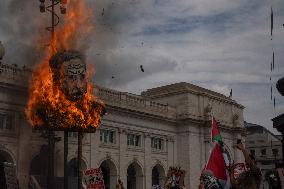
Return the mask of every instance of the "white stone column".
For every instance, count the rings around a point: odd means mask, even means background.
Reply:
[[[98,129],[97,132],[94,133],[90,133],[90,142],[91,146],[90,153],[90,159],[89,166],[93,168],[98,166],[99,161],[98,158],[99,149],[100,139],[100,132]]]
[[[29,173],[30,165],[32,158],[31,150],[30,145],[30,139],[32,130],[24,119],[23,115],[18,114],[16,117],[16,120],[15,129],[19,137],[18,140],[18,147],[17,162],[13,162],[16,164],[18,172],[18,176],[19,182],[21,189],[27,189],[29,180]]]
[[[152,184],[152,176],[151,155],[151,138],[150,134],[146,133],[144,136],[144,175],[145,179],[144,180],[145,184],[144,185],[144,189],[146,189],[151,188]]]
[[[177,138],[179,137],[175,136],[173,139],[173,166],[177,164],[178,162],[178,145]],[[168,169],[167,171],[166,169],[166,175],[167,173]]]
[[[124,183],[124,187],[127,188],[127,161],[125,161],[125,157],[127,146],[127,134],[126,130],[123,130],[119,129],[119,134],[118,132],[119,138],[119,140],[118,141],[120,145],[119,146],[119,160],[118,175],[118,179],[119,179]]]
[[[169,137],[167,140],[167,145],[166,145],[168,156],[167,166],[166,168],[170,167],[168,166],[173,166],[175,164],[174,159],[175,158],[174,155],[175,157],[174,138],[173,137]],[[168,171],[166,170],[165,170],[166,172]]]

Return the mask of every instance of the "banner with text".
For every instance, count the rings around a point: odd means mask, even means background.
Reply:
[[[85,169],[83,176],[83,185],[84,185],[86,189],[105,189],[104,180],[103,181],[103,176],[101,168],[91,168],[86,170]]]

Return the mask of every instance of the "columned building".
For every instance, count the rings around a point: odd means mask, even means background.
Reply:
[[[281,162],[282,160],[282,152],[281,135],[276,135],[272,133],[264,127],[260,125],[245,122],[245,126],[247,131],[245,144],[247,149],[255,158],[257,162],[259,168],[261,169],[263,177],[262,183],[264,184],[263,188],[269,188],[268,185],[268,180],[269,176],[276,167],[276,164]]]
[[[236,162],[241,161],[241,155],[237,149],[233,147],[237,140],[244,137],[243,106],[230,98],[216,92],[183,82],[146,90],[140,95],[136,95],[101,87],[95,89],[95,94],[105,102],[108,114],[103,119],[101,126],[96,133],[83,135],[83,168],[92,168],[101,167],[107,189],[114,189],[118,179],[122,180],[126,189],[148,189],[157,184],[164,185],[168,168],[172,166],[179,166],[186,171],[185,184],[189,189],[194,189],[198,187],[199,177],[208,157],[210,146],[210,117],[211,111],[219,123],[222,137],[230,160]],[[21,189],[27,189],[28,187],[41,188],[46,182],[44,178],[47,174],[47,140],[43,137],[41,132],[33,130],[26,120],[24,113],[28,94],[28,79],[31,74],[30,70],[0,63],[0,162],[6,161],[15,164]],[[76,185],[77,167],[77,133],[69,133],[68,173],[71,187]],[[62,138],[55,146],[55,181],[58,188],[62,186],[63,169],[63,132],[56,132],[57,136]]]

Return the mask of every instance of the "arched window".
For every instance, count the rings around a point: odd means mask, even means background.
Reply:
[[[13,159],[9,153],[3,150],[0,150],[0,163],[6,162],[10,163],[14,163],[13,160]]]
[[[142,189],[143,187],[143,178],[142,169],[137,162],[134,162],[128,166],[127,173],[127,189]]]
[[[70,160],[68,164],[68,176],[73,177],[78,177],[78,162],[77,158],[74,158]],[[82,159],[81,161],[81,165],[82,171],[86,169],[87,168],[86,164]]]
[[[162,166],[158,164],[157,165],[153,167],[152,172],[152,186],[154,185],[158,185],[163,186],[165,181],[165,172]]]
[[[47,160],[44,159],[39,155],[35,156],[31,161],[30,166],[30,170],[29,174],[31,175],[38,176],[46,176],[48,171],[48,164]]]
[[[105,189],[110,189],[115,188],[117,180],[117,170],[114,163],[110,160],[106,160],[102,162],[100,166],[103,173],[103,177],[105,186]]]
[[[13,161],[13,159],[9,153],[5,151],[1,150],[0,151],[0,165],[1,163],[0,170],[0,189],[4,188],[2,189],[6,188],[5,172],[2,166],[4,166],[1,164],[5,162],[9,163],[13,163],[11,164],[15,163]]]

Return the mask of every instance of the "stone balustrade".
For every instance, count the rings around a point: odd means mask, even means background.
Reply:
[[[172,107],[167,104],[164,104],[149,100],[147,98],[132,94],[123,92],[115,91],[110,89],[99,87],[98,86],[98,90],[97,94],[107,105],[120,107],[121,108],[125,108],[136,111],[164,117],[172,119],[176,118],[176,113],[175,108]]]

